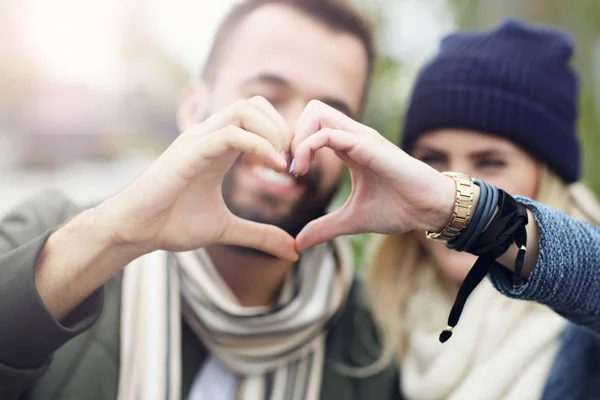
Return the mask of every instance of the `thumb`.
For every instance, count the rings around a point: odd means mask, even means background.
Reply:
[[[286,260],[295,261],[299,258],[295,248],[295,241],[293,237],[280,228],[272,225],[254,222],[232,215],[226,224],[222,234],[217,243],[241,246],[255,249]]]
[[[351,213],[349,207],[343,207],[335,211],[310,222],[302,230],[296,238],[296,248],[299,253],[307,249],[335,238],[339,236],[360,233],[360,229],[351,217]]]

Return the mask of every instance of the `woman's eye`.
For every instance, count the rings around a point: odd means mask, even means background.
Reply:
[[[442,167],[446,164],[446,160],[444,157],[432,155],[424,155],[416,158],[420,159],[419,160],[429,165],[434,168]]]
[[[503,160],[480,160],[476,163],[478,168],[493,169],[500,169],[505,167],[507,163]]]

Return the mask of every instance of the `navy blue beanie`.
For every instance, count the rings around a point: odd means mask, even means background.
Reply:
[[[580,152],[576,131],[578,87],[578,79],[569,64],[573,51],[572,39],[558,31],[525,24],[515,19],[507,19],[493,30],[485,32],[452,34],[443,39],[439,52],[421,71],[416,80],[405,117],[401,143],[402,148],[409,151],[421,134],[434,130],[447,128],[466,129],[487,133],[508,139],[547,165],[567,182],[576,182],[580,176]]]

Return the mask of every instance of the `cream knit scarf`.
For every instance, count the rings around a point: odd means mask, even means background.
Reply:
[[[181,344],[180,327],[182,314],[190,326],[210,352],[239,376],[238,400],[317,400],[320,393],[327,323],[334,318],[344,303],[352,280],[352,266],[351,251],[344,242],[337,240],[314,248],[302,256],[300,263],[284,284],[278,305],[274,307],[242,307],[222,279],[204,250],[180,253],[155,252],[142,257],[126,267],[123,280],[121,323],[121,355],[118,400],[179,400],[181,395]]]
[[[416,292],[408,299],[406,325],[408,332],[408,345],[401,366],[403,393],[407,399],[422,400],[485,400],[531,400],[540,399],[560,341],[560,336],[566,324],[564,319],[542,305],[507,298],[496,291],[487,279],[480,284],[469,298],[459,324],[450,340],[443,344],[439,343],[439,321],[445,321],[452,302],[437,282],[432,271],[421,271]]]

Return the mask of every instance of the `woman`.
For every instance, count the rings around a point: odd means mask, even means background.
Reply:
[[[382,327],[389,352],[394,354],[402,369],[402,392],[407,399],[512,399],[591,398],[599,393],[600,338],[570,323],[562,316],[600,332],[600,305],[596,299],[600,286],[600,259],[600,230],[533,202],[529,197],[578,219],[600,224],[600,208],[588,190],[579,182],[579,151],[575,131],[577,108],[577,81],[568,64],[573,49],[569,40],[562,34],[509,20],[488,33],[451,35],[443,41],[439,54],[421,71],[414,88],[405,121],[402,147],[422,164],[386,144],[367,129],[324,113],[318,126],[303,126],[300,119],[294,142],[295,170],[303,173],[308,167],[307,156],[325,145],[337,151],[353,171],[354,194],[342,209],[311,224],[297,237],[300,249],[333,236],[364,231],[397,234],[383,237],[376,243],[368,278],[368,289],[376,317]],[[452,340],[440,345],[438,335],[461,284],[477,258],[471,254],[455,252],[439,241],[428,240],[421,230],[444,230],[443,204],[433,200],[453,198],[454,187],[424,164],[440,171],[458,171],[481,179],[516,195],[529,210],[527,250],[529,255],[521,274],[527,280],[513,286],[512,276],[498,263],[491,268],[491,280],[499,291],[511,297],[534,300],[540,303],[517,301],[503,296],[486,279],[473,290]],[[503,256],[498,260],[508,268],[517,250],[513,245],[511,257]]]
[[[406,117],[402,148],[414,157],[441,171],[460,171],[495,185],[510,193],[528,197],[578,218],[600,223],[597,203],[583,185],[575,183],[579,177],[579,155],[575,132],[577,104],[576,78],[568,66],[572,48],[561,34],[525,26],[515,21],[510,21],[489,33],[452,35],[444,41],[437,57],[422,70],[416,83]],[[475,261],[474,255],[449,250],[444,243],[428,240],[419,231],[385,238],[378,245],[369,274],[370,292],[374,308],[402,367],[403,389],[407,398],[421,399],[474,398],[540,398],[563,338],[567,322],[542,305],[516,301],[503,297],[486,281],[476,289],[462,318],[461,334],[447,344],[435,345],[439,321],[449,310],[458,287]],[[391,321],[391,312],[398,316]]]

